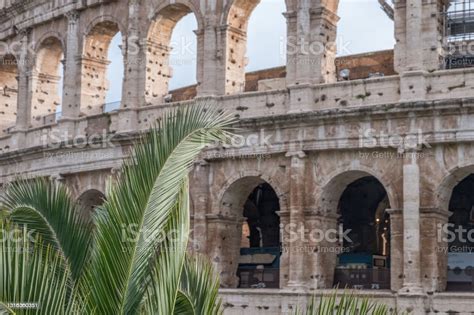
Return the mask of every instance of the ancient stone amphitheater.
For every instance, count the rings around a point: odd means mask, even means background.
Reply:
[[[473,241],[440,237],[447,224],[463,227],[468,235],[474,220],[474,68],[468,67],[474,60],[468,49],[460,49],[460,41],[469,47],[474,24],[470,1],[426,0],[396,0],[393,4],[379,1],[394,23],[396,44],[393,50],[335,58],[339,0],[286,0],[287,37],[293,49],[288,49],[286,66],[245,74],[248,18],[260,0],[0,0],[0,184],[4,184],[21,174],[50,178],[65,183],[84,206],[92,207],[103,202],[107,180],[115,173],[140,133],[146,131],[161,114],[173,107],[204,103],[236,114],[242,135],[228,148],[211,148],[202,154],[191,173],[193,238],[193,249],[208,255],[220,273],[226,314],[288,314],[311,295],[329,293],[334,285],[359,289],[360,294],[414,314],[472,314],[474,310],[474,267]],[[169,63],[171,33],[178,20],[191,12],[197,19],[197,85],[173,91],[167,89],[172,72]],[[121,103],[114,111],[106,110],[108,51],[112,36],[122,33],[122,50],[125,67]],[[65,69],[62,81],[56,73],[61,61]],[[347,231],[349,240],[335,236],[338,230]]]

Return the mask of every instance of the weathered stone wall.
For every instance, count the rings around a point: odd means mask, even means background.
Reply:
[[[0,95],[1,128],[6,129],[16,118],[16,126],[0,137],[0,184],[5,184],[19,174],[47,177],[66,183],[77,198],[97,202],[140,133],[147,130],[166,111],[180,106],[206,103],[230,112],[240,119],[241,135],[250,142],[228,148],[211,148],[203,152],[191,173],[193,248],[208,255],[221,275],[226,314],[286,314],[313,293],[320,294],[332,287],[337,257],[335,252],[324,253],[314,248],[338,249],[342,244],[301,240],[289,241],[286,229],[281,233],[283,249],[280,266],[280,290],[236,290],[244,202],[257,185],[267,182],[278,195],[280,223],[325,231],[338,227],[338,203],[346,186],[366,176],[374,176],[387,191],[391,231],[391,291],[361,292],[402,310],[412,310],[414,314],[467,313],[473,309],[472,293],[446,294],[447,254],[437,249],[446,246],[436,238],[437,226],[448,221],[449,200],[454,187],[474,170],[474,92],[471,87],[474,76],[473,69],[443,70],[442,23],[443,1],[395,1],[395,35],[397,43],[392,51],[336,58],[333,42],[336,35],[338,1],[287,1],[288,41],[298,40],[324,46],[322,54],[304,54],[301,50],[289,54],[286,67],[245,74],[247,21],[258,1],[199,1],[195,0],[111,1],[67,1],[32,2],[24,7],[6,8],[0,19],[0,42],[21,47],[13,53],[17,66],[0,67],[0,84],[9,86]],[[170,33],[180,18],[191,11],[198,21],[197,86],[171,92],[172,102],[165,102],[172,73],[168,63]],[[125,69],[121,109],[104,115],[102,107],[109,84],[105,77],[110,39],[119,32],[123,35],[122,47]],[[415,137],[426,145],[415,150],[374,141],[384,136]],[[57,94],[57,66],[62,60],[65,66],[63,96]],[[44,115],[54,113],[59,101],[63,103],[62,119],[43,125]],[[92,137],[100,142],[85,146],[72,142],[79,137]],[[338,70],[351,69],[349,81],[338,81]],[[367,78],[378,71],[385,77]]]

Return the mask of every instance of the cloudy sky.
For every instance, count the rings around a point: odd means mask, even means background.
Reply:
[[[393,48],[394,44],[394,35],[393,23],[380,8],[377,0],[340,0],[339,12],[340,20],[338,27],[338,55],[354,54]],[[251,71],[278,66],[285,64],[286,28],[286,22],[281,13],[286,12],[284,0],[262,0],[253,13],[249,22],[247,56],[249,60],[247,71]],[[172,56],[170,62],[173,68],[173,77],[170,83],[171,89],[194,84],[196,80],[196,67],[195,54],[196,40],[193,32],[197,27],[196,20],[192,14],[185,17],[177,24],[172,37],[172,44],[175,52]],[[123,71],[122,57],[119,47],[121,40],[119,35],[114,39],[109,52],[109,59],[113,62],[109,67],[108,76],[111,88],[107,96],[107,102],[118,101],[121,97],[121,86]]]

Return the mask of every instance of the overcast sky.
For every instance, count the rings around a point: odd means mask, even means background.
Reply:
[[[394,32],[393,23],[380,8],[377,0],[340,0],[339,11],[340,21],[338,25],[338,55],[354,54],[393,48],[394,44]],[[281,14],[286,11],[284,0],[262,0],[254,11],[249,21],[247,55],[249,62],[246,71],[251,71],[284,65],[286,61],[285,51],[286,43],[286,20]],[[195,17],[191,14],[179,21],[173,33],[172,44],[174,51],[170,61],[173,68],[173,77],[170,83],[170,89],[196,84],[196,61],[195,56],[196,38],[193,32],[197,27]],[[107,102],[119,101],[121,97],[121,85],[123,73],[122,55],[119,48],[121,40],[119,35],[114,38],[109,51],[109,58],[112,62],[109,67],[108,76],[110,84],[110,90],[107,96]]]

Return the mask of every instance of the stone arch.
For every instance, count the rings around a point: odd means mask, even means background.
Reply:
[[[450,169],[442,180],[437,190],[437,208],[441,211],[449,214],[439,223],[444,224],[449,223],[449,225],[443,227],[443,232],[446,229],[452,232],[458,231],[463,234],[454,233],[448,237],[443,245],[447,250],[441,254],[441,260],[442,264],[446,269],[441,271],[445,276],[443,279],[442,288],[448,291],[472,291],[474,281],[472,281],[471,271],[473,264],[473,258],[472,249],[474,244],[468,235],[472,235],[472,224],[474,220],[474,203],[472,198],[472,194],[474,185],[474,164],[467,164]]]
[[[256,7],[260,4],[261,0],[234,0],[228,2],[224,9],[221,19],[221,25],[225,26],[226,31],[225,36],[225,95],[234,94],[246,91],[246,80],[247,52],[247,43],[248,25],[250,18]],[[287,11],[289,1],[285,1]]]
[[[437,208],[445,211],[449,209],[449,204],[453,190],[458,184],[471,174],[474,174],[474,164],[469,164],[462,166],[457,166],[449,170],[446,175],[442,180],[437,190]]]
[[[35,44],[33,48],[36,54],[39,51],[45,41],[54,38],[54,40],[59,42],[64,51],[65,51],[66,45],[65,39],[64,39],[62,34],[58,32],[54,31],[47,31],[39,37]]]
[[[245,2],[248,2],[247,6],[252,7],[253,5],[253,7],[249,12],[248,10],[245,12],[247,16],[247,20],[250,15],[255,7],[259,4],[261,0],[253,0],[249,1],[243,0],[232,0],[228,2],[224,8],[223,13],[221,17],[221,25],[226,25],[228,22],[229,16],[232,10],[233,6],[238,5],[236,6],[240,6],[245,5]],[[294,10],[295,6],[292,0],[285,0],[286,7],[288,12],[289,11]]]
[[[347,170],[335,172],[324,185],[318,207],[320,212],[326,215],[337,216],[342,227],[347,233],[348,239],[344,238],[343,242],[337,245],[344,247],[336,259],[336,255],[331,257],[330,261],[326,261],[327,266],[334,266],[333,285],[342,286],[360,286],[366,289],[390,289],[391,281],[390,258],[391,248],[394,243],[391,237],[389,211],[394,205],[394,198],[389,186],[382,181],[373,171],[356,169],[358,170]],[[354,269],[354,265],[365,265],[362,270]]]
[[[82,192],[77,199],[77,203],[79,204],[82,209],[83,213],[85,217],[89,218],[93,211],[95,207],[99,206],[106,200],[106,196],[99,190],[95,189],[89,189]]]
[[[255,170],[248,170],[235,175],[230,177],[224,184],[222,188],[220,189],[215,202],[214,201],[213,209],[220,209],[222,205],[230,197],[225,194],[231,191],[233,186],[238,185],[243,182],[252,183],[256,185],[266,182],[274,189],[277,195],[280,200],[280,211],[287,211],[287,192],[281,185],[282,181],[278,180],[281,178],[272,177],[259,171]],[[245,200],[239,200],[238,204],[243,206]],[[231,213],[224,213],[220,212],[219,214],[226,215],[235,216]],[[243,193],[247,192],[244,186],[242,189]],[[247,197],[251,192],[253,188],[248,191]]]
[[[61,104],[62,96],[60,92],[61,87],[60,85],[63,75],[61,72],[62,66],[62,60],[64,57],[64,46],[61,37],[56,36],[55,33],[46,33],[37,46],[35,53],[35,59],[32,82],[32,87],[31,122],[33,126],[39,126],[55,122],[58,109]]]
[[[96,26],[101,24],[103,23],[110,24],[114,24],[115,26],[118,30],[117,32],[119,32],[125,35],[127,30],[126,26],[122,23],[122,20],[121,20],[115,16],[111,15],[101,15],[94,18],[89,22],[88,22],[87,26],[84,30],[83,35],[82,34],[84,41],[88,35],[89,34],[93,31]]]
[[[188,14],[192,12],[196,18],[199,30],[203,29],[205,23],[204,18],[201,11],[198,6],[197,7],[193,1],[183,0],[179,0],[173,1],[169,0],[163,2],[159,5],[155,7],[151,14],[149,15],[150,23],[148,29],[152,27],[153,22],[159,14],[168,7],[174,6],[178,7],[187,8],[184,10],[188,10]]]
[[[107,70],[110,63],[108,59],[109,48],[113,38],[118,34],[124,34],[124,26],[115,17],[107,16],[102,16],[94,19],[89,25],[84,34],[83,43],[81,77],[81,101],[86,107],[81,108],[81,114],[85,116],[99,114],[104,112],[107,94],[110,87],[107,77]],[[122,39],[122,48],[123,46],[123,37]]]
[[[336,214],[335,209],[337,209],[337,204],[344,191],[349,184],[361,178],[370,176],[376,178],[386,190],[389,201],[392,208],[397,209],[400,207],[397,194],[393,186],[384,177],[377,173],[373,169],[363,168],[362,167],[356,168],[347,167],[345,168],[336,170],[327,176],[328,180],[322,185],[322,192],[318,204],[318,212]]]
[[[189,14],[193,15],[197,22],[199,30],[203,27],[203,21],[199,10],[189,1],[180,1],[173,3],[166,2],[156,8],[148,28],[146,40],[146,59],[145,100],[147,104],[161,104],[165,101],[169,93],[169,86],[170,80],[173,76],[173,70],[170,64],[170,56],[172,52],[171,39],[174,29],[180,20]]]
[[[243,225],[245,221],[244,214],[247,208],[247,203],[257,188],[265,186],[271,194],[273,194],[272,200],[278,200],[278,209],[273,209],[277,215],[285,206],[284,194],[278,185],[273,186],[270,182],[274,182],[257,172],[247,172],[228,180],[218,195],[217,200],[219,213],[215,214],[208,218],[208,226],[211,231],[216,231],[214,236],[215,240],[211,240],[210,248],[213,248],[212,258],[219,261],[218,268],[221,272],[221,282],[223,287],[236,287],[240,285],[248,285],[256,274],[251,267],[243,273],[239,263],[242,259],[251,257],[254,252],[269,250],[270,260],[261,273],[270,273],[273,280],[266,284],[273,287],[279,287],[279,275],[280,271],[279,266],[280,257],[279,246],[276,253],[271,252],[271,248],[262,247],[256,248],[246,248],[246,252],[241,252],[242,237]],[[278,238],[281,243],[281,237],[278,223],[276,227],[278,230]],[[261,233],[261,246],[266,246],[263,240],[265,237]]]
[[[5,135],[11,127],[14,127],[16,122],[17,116],[18,86],[17,76],[19,72],[17,59],[11,53],[0,57],[0,136]]]

